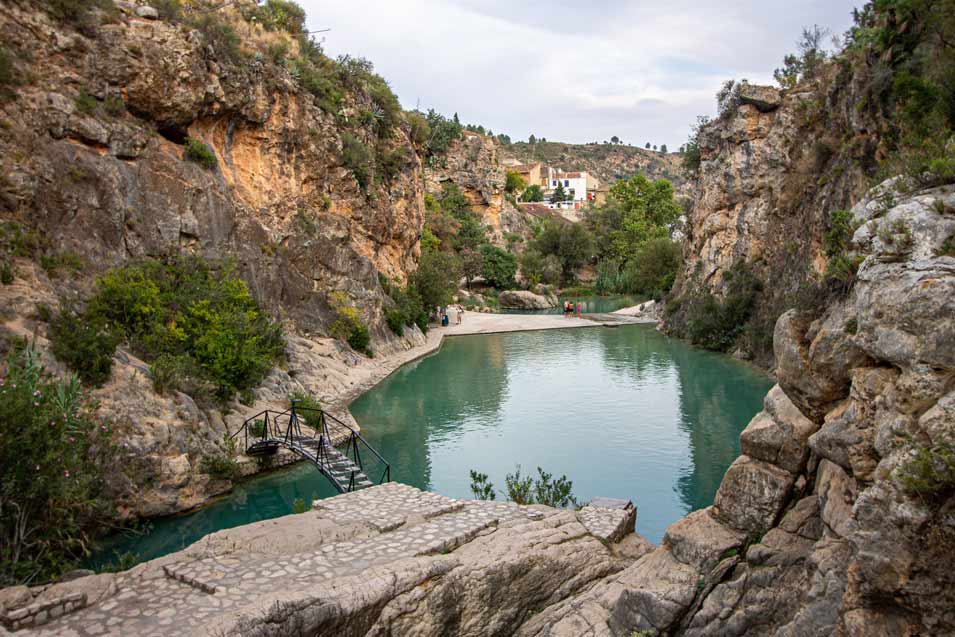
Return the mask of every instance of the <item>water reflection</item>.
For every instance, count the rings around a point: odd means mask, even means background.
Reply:
[[[455,497],[470,497],[468,471],[473,468],[487,473],[499,489],[516,464],[533,473],[535,466],[570,477],[581,502],[597,496],[632,498],[639,506],[638,531],[658,543],[667,525],[693,509],[709,505],[726,469],[738,453],[738,434],[758,410],[770,380],[728,357],[691,349],[683,343],[663,337],[650,325],[563,330],[448,338],[440,352],[396,372],[350,407],[368,440],[391,462],[393,479]],[[149,536],[117,542],[116,549],[137,551],[146,559],[174,551],[214,530],[289,513],[294,499],[333,496],[332,489],[313,467],[304,464],[242,484],[234,494],[191,515],[158,522]]]

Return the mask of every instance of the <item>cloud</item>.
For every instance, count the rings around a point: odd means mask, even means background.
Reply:
[[[802,25],[820,24],[839,34],[849,27],[854,0],[813,0],[797,3],[774,0],[700,1],[681,0],[653,1],[621,0],[522,2],[499,0],[354,0],[347,2],[303,1],[310,29],[332,28],[325,36],[325,50],[332,55],[348,53],[369,58],[391,85],[406,108],[433,108],[447,114],[458,112],[462,119],[524,140],[530,134],[568,142],[602,141],[616,135],[628,141],[680,146],[697,114],[714,114],[715,94],[724,80],[734,78],[768,83],[784,55],[793,50]]]

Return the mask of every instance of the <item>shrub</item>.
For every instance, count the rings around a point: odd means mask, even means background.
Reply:
[[[151,260],[111,271],[98,280],[96,292],[89,300],[86,314],[92,322],[105,320],[113,324],[128,339],[133,350],[148,362],[156,361],[164,354],[171,355],[160,363],[172,385],[159,384],[168,388],[187,387],[197,391],[212,389],[217,399],[224,400],[238,391],[255,387],[285,350],[281,327],[273,322],[263,313],[229,263],[213,264],[197,257],[182,257],[165,263]]]
[[[484,500],[496,500],[496,495],[492,485],[489,481],[487,474],[480,473],[472,469],[470,472],[470,478],[471,480],[470,487],[475,499]]]
[[[41,255],[39,259],[40,266],[46,271],[49,276],[57,277],[64,270],[70,273],[76,273],[82,270],[84,264],[82,258],[78,255],[71,252],[65,251],[49,254]]]
[[[370,340],[370,335],[367,326],[361,318],[358,308],[354,306],[345,292],[335,291],[329,297],[330,304],[337,317],[329,329],[329,334],[348,343],[354,349],[367,355],[371,353],[368,347]]]
[[[63,309],[50,325],[49,337],[51,341],[54,356],[68,365],[83,381],[97,387],[110,379],[113,358],[116,348],[122,339],[121,333],[104,317],[87,312],[79,312],[62,301]]]
[[[515,275],[517,271],[517,258],[512,254],[500,248],[489,244],[480,246],[480,252],[483,261],[482,272],[484,279],[491,285],[499,289],[506,289],[513,286]]]
[[[125,112],[125,103],[121,96],[113,94],[106,96],[104,103],[104,109],[106,113],[112,116],[117,117],[121,115]]]
[[[0,46],[0,95],[5,94],[8,88],[14,86],[17,82],[17,78],[14,67],[12,57],[4,47]]]
[[[526,183],[520,174],[515,171],[507,169],[506,174],[505,191],[509,193],[521,193],[526,187]]]
[[[95,111],[97,107],[97,99],[91,95],[83,88],[74,100],[77,111],[85,115],[92,115]]]
[[[341,157],[342,165],[351,171],[362,190],[367,190],[372,178],[372,165],[374,158],[372,153],[367,146],[351,133],[342,134],[342,146]]]
[[[0,512],[0,586],[19,583],[36,584],[52,579],[73,568],[88,554],[92,534],[107,518],[103,475],[115,456],[109,441],[110,429],[107,424],[96,422],[75,378],[57,380],[46,373],[34,347],[16,347],[8,356],[4,375],[0,377],[0,423],[9,424],[0,438]]]
[[[552,474],[546,472],[541,468],[537,467],[538,477],[522,476],[520,464],[516,466],[515,473],[506,475],[505,482],[508,499],[520,505],[540,504],[556,508],[564,508],[571,505],[577,508],[578,504],[572,492],[573,486],[572,482],[564,474],[554,481]],[[493,499],[493,485],[487,480],[487,476],[471,470],[471,488],[476,497],[480,499]],[[491,498],[483,496],[490,492]]]
[[[305,425],[317,431],[321,426],[321,414],[319,413],[322,409],[321,403],[308,394],[302,391],[295,391],[289,397],[290,406],[294,402],[297,410],[303,410],[298,412],[300,418]]]
[[[233,62],[239,61],[243,55],[240,47],[241,39],[231,24],[215,13],[203,12],[192,23],[195,29],[199,31],[206,45],[212,47],[218,55],[227,60]]]
[[[401,310],[396,308],[393,308],[386,311],[386,322],[393,333],[400,337],[404,335],[404,327],[407,322],[407,318]]]
[[[196,359],[187,354],[181,354],[163,353],[158,356],[150,366],[153,386],[157,393],[166,394],[176,391],[182,392],[197,400],[204,401],[211,398],[215,394],[216,386],[205,378],[203,371]]]
[[[727,273],[728,285],[724,298],[721,302],[707,292],[689,309],[687,333],[693,343],[707,349],[722,351],[728,350],[742,333],[755,308],[757,297],[762,288],[762,283],[744,264],[737,264]]]
[[[625,280],[622,284],[625,288],[616,291],[645,294],[658,300],[668,293],[674,282],[682,260],[682,250],[681,245],[667,238],[660,238],[650,240],[641,245],[627,269]]]
[[[945,240],[939,249],[936,253],[937,256],[942,256],[955,257],[955,235],[952,235]]]
[[[187,160],[192,161],[207,169],[214,169],[217,165],[217,159],[213,150],[206,144],[196,139],[187,137],[185,140],[185,156]]]
[[[260,6],[256,7],[254,15],[259,23],[268,30],[281,30],[296,35],[304,33],[306,15],[304,10],[297,4],[289,0],[268,0]]]
[[[235,480],[240,474],[238,464],[235,459],[224,453],[216,453],[203,456],[200,461],[200,472],[206,474],[215,479],[224,480]]]
[[[266,432],[265,422],[260,419],[254,421],[250,426],[249,424],[248,432],[251,437],[260,438],[264,436]]]
[[[921,447],[917,448],[912,458],[898,468],[896,474],[902,485],[911,492],[922,496],[939,496],[952,492],[955,488],[955,446],[950,443],[943,443],[930,447]]]
[[[305,500],[301,498],[296,498],[293,502],[292,510],[293,514],[303,514],[309,511],[309,507]]]
[[[4,285],[9,285],[13,283],[16,276],[16,271],[12,264],[2,260],[0,263],[0,282]]]

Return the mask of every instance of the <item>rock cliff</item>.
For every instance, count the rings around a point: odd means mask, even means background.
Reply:
[[[671,331],[685,336],[688,315],[702,294],[726,295],[730,271],[743,264],[761,283],[753,320],[735,346],[764,366],[771,366],[772,328],[779,314],[796,304],[801,291],[826,270],[827,260],[823,239],[832,211],[851,208],[865,193],[877,159],[885,153],[881,140],[888,126],[885,114],[866,97],[867,83],[850,72],[834,65],[816,82],[785,91],[770,87],[741,83],[720,116],[702,128],[698,137],[701,159],[697,180],[698,195],[686,219],[683,270],[671,295],[676,299],[667,322]]]
[[[21,1],[0,5],[0,33],[19,80],[0,104],[0,153],[4,156],[0,222],[36,239],[39,254],[16,258],[14,282],[0,287],[4,336],[31,336],[45,348],[46,322],[36,314],[38,304],[56,308],[58,299],[83,296],[104,270],[140,259],[189,253],[215,260],[232,259],[258,302],[285,326],[289,336],[288,365],[272,372],[250,406],[230,405],[231,413],[198,407],[187,395],[160,396],[152,391],[148,365],[119,350],[111,382],[95,392],[100,416],[114,421],[122,434],[130,482],[118,486],[121,512],[136,515],[169,514],[196,506],[229,486],[199,473],[200,457],[221,449],[223,435],[260,407],[283,404],[292,390],[304,390],[335,405],[355,383],[354,369],[377,367],[324,335],[333,316],[326,297],[333,290],[347,291],[371,328],[380,355],[423,342],[415,327],[401,340],[392,335],[382,316],[387,301],[377,277],[404,279],[415,267],[423,218],[424,184],[419,156],[400,122],[383,135],[360,114],[374,110],[368,93],[354,89],[343,94],[340,112],[327,112],[285,66],[258,52],[276,35],[242,19],[229,2],[218,15],[242,30],[244,50],[233,56],[217,41],[183,23],[159,18],[139,5],[121,2],[90,10],[95,27],[57,18],[33,3]],[[398,159],[387,173],[380,169],[365,189],[343,159],[346,135]],[[205,143],[217,159],[212,169],[187,160],[186,138]],[[38,256],[54,261],[66,256],[74,266],[70,276],[57,276],[56,268],[40,268]]]
[[[505,194],[505,168],[502,163],[503,153],[500,143],[494,138],[464,129],[460,139],[453,140],[445,152],[432,158],[424,170],[426,190],[432,195],[439,196],[445,183],[452,183],[460,189],[467,199],[472,209],[490,229],[490,240],[500,246],[506,245],[505,234],[512,232],[521,232],[528,224],[525,214],[519,210]]]

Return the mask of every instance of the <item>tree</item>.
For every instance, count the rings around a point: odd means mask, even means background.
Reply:
[[[803,27],[801,36],[797,44],[798,54],[789,54],[784,57],[784,66],[774,71],[774,77],[782,88],[792,88],[801,80],[812,80],[818,75],[820,69],[829,56],[824,47],[823,41],[829,34],[829,30],[816,25],[810,27]]]
[[[536,137],[532,134],[530,134],[528,139],[528,143],[532,145],[536,143]]]
[[[702,129],[710,122],[709,117],[705,116],[698,116],[695,124],[691,127],[691,131],[687,142],[684,149],[683,162],[684,169],[691,173],[696,173],[699,169],[701,162],[701,155],[699,145],[699,139]]]
[[[620,204],[622,214],[617,228],[609,234],[614,258],[627,261],[634,256],[637,249],[642,243],[651,239],[669,237],[671,228],[683,211],[675,199],[672,185],[668,180],[660,179],[652,182],[642,175],[637,175],[628,179],[619,181],[611,187],[610,194],[614,201]]]
[[[535,184],[526,188],[521,196],[521,200],[525,202],[542,202],[544,198],[543,190],[540,185]]]
[[[507,169],[506,172],[506,176],[505,191],[509,193],[522,192],[526,187],[526,183],[521,175],[515,171]]]
[[[461,278],[461,268],[460,261],[454,253],[446,252],[424,251],[420,259],[417,270],[411,278],[414,285],[420,296],[423,307],[428,311],[436,307],[449,304]]]
[[[657,145],[653,145],[653,147],[652,147],[655,152],[657,149]]]
[[[560,282],[562,271],[562,265],[559,257],[552,254],[544,257],[542,268],[542,281],[545,283],[555,285]]]
[[[666,144],[662,144],[660,147],[660,151],[661,153],[666,154],[668,151]]]
[[[557,186],[552,194],[551,199],[551,203],[557,203],[565,201],[567,199],[567,195],[564,190],[562,181],[558,180]]]
[[[36,584],[48,581],[77,566],[79,560],[86,557],[92,534],[108,517],[104,478],[109,470],[118,469],[116,452],[109,441],[109,425],[93,420],[93,406],[85,402],[78,380],[73,376],[59,382],[44,370],[39,353],[32,347],[15,344],[8,356],[0,386],[0,422],[5,426],[0,446],[0,587],[15,583]]]
[[[512,254],[500,248],[486,243],[479,249],[483,260],[483,266],[482,273],[485,280],[491,285],[499,289],[505,289],[513,286],[514,277],[517,271],[517,258]]]
[[[454,241],[455,250],[459,252],[465,249],[470,249],[474,250],[483,244],[487,242],[487,229],[473,212],[468,211],[462,218],[460,222],[460,228]]]
[[[561,260],[565,277],[571,275],[575,269],[587,262],[593,255],[594,247],[593,236],[583,224],[573,223],[565,226],[561,234],[558,255]]]
[[[538,250],[530,249],[524,252],[520,259],[520,269],[522,276],[528,283],[533,284],[540,283],[543,279],[543,266],[544,258]]]
[[[461,251],[460,255],[463,273],[469,290],[473,279],[481,274],[483,269],[483,257],[481,253],[470,248],[466,248]]]
[[[646,149],[650,149],[651,147],[651,146],[650,142],[647,142],[645,146]]]
[[[610,141],[614,144],[619,144],[620,142],[620,140],[618,136],[614,135],[615,136],[612,136]]]

